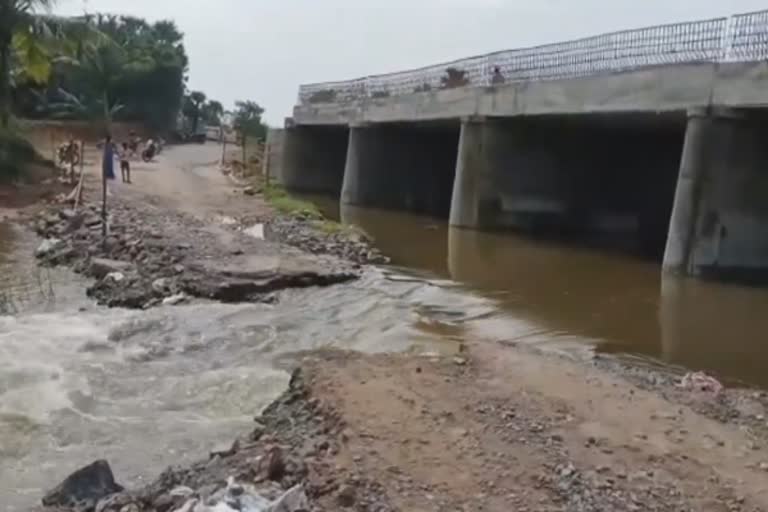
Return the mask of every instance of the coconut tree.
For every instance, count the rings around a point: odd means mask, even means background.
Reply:
[[[48,11],[55,0],[0,0],[0,128],[7,128],[10,119],[11,87],[14,76],[14,60],[19,60],[18,64],[31,80],[43,81],[48,77],[50,70],[50,59],[42,41],[50,32],[45,23],[45,19],[37,15],[41,11]]]

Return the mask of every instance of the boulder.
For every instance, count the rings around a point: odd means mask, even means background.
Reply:
[[[127,274],[129,272],[133,269],[133,265],[131,263],[115,260],[100,258],[92,258],[88,272],[89,275],[98,279],[101,279],[110,274],[117,273]]]
[[[116,483],[111,469],[107,461],[99,460],[74,472],[55,488],[43,497],[42,504],[47,507],[61,507],[79,510],[93,510],[98,502],[106,497],[124,491],[123,487]]]
[[[43,258],[49,255],[55,251],[63,244],[62,240],[55,238],[51,238],[49,239],[43,240],[36,250],[34,255],[38,258]]]

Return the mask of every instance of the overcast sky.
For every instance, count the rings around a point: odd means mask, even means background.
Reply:
[[[559,41],[603,32],[663,23],[727,15],[768,8],[764,0],[245,0],[59,0],[56,11],[65,15],[99,11],[134,15],[151,19],[174,19],[185,34],[185,41],[190,60],[190,88],[199,89],[229,107],[238,99],[253,99],[266,108],[266,119],[273,124],[281,124],[294,104],[299,84],[350,78],[415,67],[491,51]]]

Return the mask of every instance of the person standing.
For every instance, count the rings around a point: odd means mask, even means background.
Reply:
[[[130,184],[131,183],[130,172],[130,149],[128,143],[124,142],[122,145],[122,149],[120,152],[120,166],[121,172],[122,182]]]

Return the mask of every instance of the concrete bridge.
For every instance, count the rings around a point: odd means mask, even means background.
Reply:
[[[272,172],[287,188],[305,192],[337,194],[343,203],[397,209],[440,216],[461,228],[547,232],[578,237],[624,239],[662,260],[665,271],[753,279],[768,275],[768,37],[768,11],[762,12],[613,33],[556,44],[495,53],[409,71],[345,81],[301,86],[293,117],[287,120],[285,129],[271,132]]]

